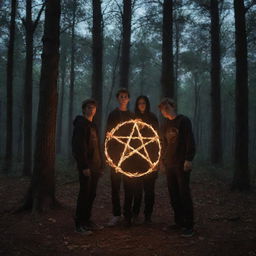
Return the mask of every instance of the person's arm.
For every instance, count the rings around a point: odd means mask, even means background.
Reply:
[[[195,155],[196,150],[195,145],[194,135],[193,134],[191,121],[187,118],[184,121],[184,133],[186,146],[185,151],[185,158],[184,169],[185,171],[193,169],[192,168],[192,161]]]
[[[89,169],[88,162],[88,143],[89,131],[88,127],[84,128],[84,127],[79,126],[74,128],[73,137],[72,139],[73,153],[76,160],[77,161],[79,170],[82,171],[88,169]]]

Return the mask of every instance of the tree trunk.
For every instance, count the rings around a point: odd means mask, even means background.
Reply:
[[[71,35],[71,57],[70,76],[70,83],[69,98],[69,102],[68,121],[68,154],[71,155],[71,148],[72,128],[73,116],[74,96],[74,92],[75,72],[75,23],[76,17],[77,1],[75,0],[73,0],[73,11],[72,16]]]
[[[236,128],[235,137],[235,167],[233,179],[233,189],[245,190],[250,188],[250,178],[248,162],[248,74],[247,51],[247,42],[246,25],[245,8],[243,0],[234,0],[235,27],[236,49],[236,77],[235,100],[235,130]]]
[[[162,70],[161,74],[162,96],[164,97],[169,97],[174,98],[174,80],[173,59],[173,6],[173,2],[169,0],[164,0],[163,7],[163,14],[162,35]]]
[[[26,19],[25,23],[26,43],[26,63],[25,72],[24,95],[24,157],[23,176],[30,176],[32,172],[32,105],[33,83],[33,33],[32,10],[32,0],[26,0]]]
[[[103,66],[103,57],[102,24],[101,0],[92,0],[93,10],[93,22],[92,35],[93,39],[92,46],[92,59],[93,63],[92,78],[92,96],[98,103],[96,119],[95,121],[101,129],[102,111],[102,106],[103,98],[102,100],[103,86],[103,76],[102,72]]]
[[[220,34],[219,13],[218,0],[211,0],[210,12],[211,20],[211,147],[211,163],[215,165],[221,164],[222,160],[222,142],[221,121],[222,123],[221,116],[221,102],[220,79],[221,66],[220,59]]]
[[[59,56],[60,6],[60,0],[46,0],[45,21],[44,28],[42,60],[40,84],[40,95],[38,112],[37,127],[34,161],[34,166],[32,178],[30,186],[24,207],[25,209],[42,210],[54,206],[55,202],[55,142],[56,124],[57,102],[57,90],[58,68]]]
[[[15,31],[16,25],[15,23],[17,7],[17,2],[16,0],[12,0],[11,3],[11,10],[10,33],[8,47],[7,68],[6,80],[7,92],[7,106],[6,127],[6,139],[5,160],[6,165],[5,167],[5,171],[7,174],[11,167],[11,163],[13,151],[13,145],[12,147],[13,139],[13,86],[13,61],[14,51]]]
[[[132,1],[130,0],[123,0],[123,4],[122,25],[122,45],[121,49],[120,70],[120,82],[119,87],[126,88],[130,87],[129,86],[129,78],[130,62],[130,58],[131,38],[131,29],[132,9]]]

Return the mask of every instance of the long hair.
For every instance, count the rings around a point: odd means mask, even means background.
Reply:
[[[136,100],[135,107],[135,113],[140,113],[138,106],[138,103],[140,99],[144,99],[146,103],[146,106],[145,113],[149,113],[150,111],[150,102],[148,97],[144,95],[140,95]]]

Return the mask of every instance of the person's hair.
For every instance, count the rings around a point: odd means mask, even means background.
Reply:
[[[121,93],[124,93],[128,95],[128,98],[130,98],[130,94],[128,90],[126,88],[122,88],[118,90],[116,94],[116,98],[118,98]]]
[[[163,98],[158,106],[160,110],[168,104],[176,110],[176,103],[173,99],[169,98],[165,97],[167,98]]]
[[[97,107],[97,103],[96,100],[92,99],[86,99],[86,100],[82,102],[82,111],[84,114],[85,108],[88,107],[86,106],[90,104],[91,105],[95,105],[93,106]]]
[[[150,102],[148,97],[143,95],[141,95],[136,99],[135,106],[135,113],[140,113],[140,111],[138,107],[138,103],[140,99],[144,99],[146,103],[146,107],[145,111],[146,113],[150,112]]]

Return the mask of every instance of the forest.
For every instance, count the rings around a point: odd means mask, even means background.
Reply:
[[[1,244],[0,255],[129,255],[133,252],[138,255],[256,255],[256,207],[255,203],[256,165],[256,0],[32,0],[0,0],[0,187],[1,215],[0,232]],[[98,103],[95,121],[100,130],[101,144],[103,145],[108,113],[117,107],[116,92],[121,88],[129,89],[131,97],[129,108],[133,112],[136,98],[140,95],[148,95],[152,110],[161,122],[158,105],[163,97],[169,97],[177,102],[178,111],[191,119],[196,145],[196,156],[193,162],[193,175],[191,183],[197,218],[198,235],[188,242],[161,231],[164,222],[168,222],[171,215],[164,174],[160,174],[156,186],[155,222],[152,228],[136,227],[131,231],[119,229],[105,229],[94,237],[82,238],[72,233],[74,208],[78,189],[78,181],[75,162],[72,156],[71,142],[74,116],[81,114],[81,104],[85,99],[94,98]],[[111,212],[109,175],[107,167],[98,188],[94,212],[99,222],[106,222]]]

